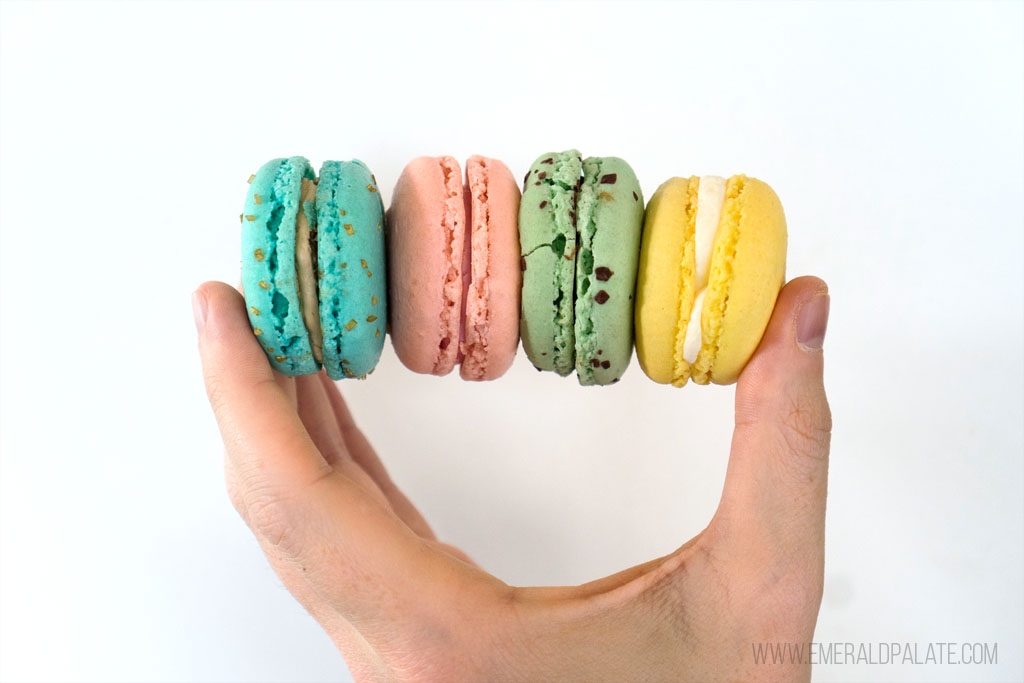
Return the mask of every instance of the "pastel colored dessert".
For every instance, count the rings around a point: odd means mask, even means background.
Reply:
[[[302,157],[271,160],[251,177],[242,217],[242,281],[250,323],[273,368],[287,377],[315,373],[323,365],[331,378],[362,377],[372,371],[382,352],[386,311],[384,257],[383,207],[373,177],[362,162],[325,162],[318,182],[309,161]]]
[[[633,299],[644,210],[642,191],[633,170],[624,160],[614,157],[591,157],[583,160],[577,150],[540,155],[526,175],[519,216],[519,233],[522,252],[523,281],[520,332],[528,357],[538,370],[552,370],[565,377],[575,369],[581,385],[606,385],[618,382],[629,363],[633,347]]]
[[[316,307],[309,311],[310,301],[316,302],[315,281],[307,270],[300,279],[298,271],[300,253],[304,268],[309,269],[310,257],[308,241],[297,244],[297,224],[300,216],[307,232],[315,232],[316,214],[309,190],[315,179],[314,171],[305,157],[293,157],[286,159],[275,159],[265,164],[250,179],[242,217],[242,261],[241,276],[250,322],[273,368],[284,375],[293,376],[318,372],[320,365],[319,351],[315,349],[307,324],[317,314]]]
[[[641,250],[635,314],[637,357],[646,374],[656,382],[684,386],[686,382],[728,384],[735,382],[763,336],[785,276],[787,230],[782,206],[772,188],[759,180],[738,175],[727,179],[715,176],[672,178],[660,186],[648,205]]]
[[[446,375],[460,364],[460,376],[467,380],[490,380],[501,376],[511,365],[518,347],[518,316],[521,276],[517,221],[520,194],[514,177],[501,161],[476,155],[467,160],[465,180],[457,160],[450,156],[416,158],[405,167],[395,187],[387,221],[390,328],[395,353],[409,369],[423,374]]]
[[[372,372],[380,358],[385,340],[387,315],[386,274],[383,225],[384,209],[375,178],[362,162],[356,160],[348,162],[328,161],[322,165],[316,195],[319,283],[319,317],[323,332],[323,365],[331,379],[362,377]]]

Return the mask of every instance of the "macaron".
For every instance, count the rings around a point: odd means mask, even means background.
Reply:
[[[630,165],[617,157],[591,157],[583,160],[577,150],[540,155],[526,174],[519,215],[519,234],[522,252],[523,288],[519,330],[527,356],[538,370],[550,370],[564,376],[575,370],[582,385],[606,385],[618,382],[630,362],[633,346],[633,301],[644,212],[643,192]]]
[[[785,277],[787,230],[782,205],[773,190],[764,182],[738,174],[727,179],[716,176],[672,178],[661,185],[648,205],[641,249],[635,311],[637,356],[642,368],[653,381],[682,386],[689,380],[699,383],[729,384],[735,382],[763,336]]]
[[[319,317],[323,335],[323,364],[329,377],[333,379],[363,377],[372,372],[380,358],[385,340],[387,315],[386,269],[383,205],[375,178],[360,160],[346,162],[326,161],[321,168],[316,196],[319,290]]]
[[[501,161],[481,156],[469,157],[464,178],[459,163],[451,156],[414,158],[404,169],[395,186],[387,222],[390,329],[395,354],[413,372],[445,376],[459,364],[463,380],[490,380],[501,376],[510,367],[518,348],[518,315],[521,278],[517,221],[520,193],[513,175]]]
[[[320,366],[320,351],[317,347],[319,331],[315,272],[308,238],[316,232],[315,189],[315,174],[307,159],[299,156],[270,160],[251,177],[242,215],[242,243],[241,276],[250,323],[273,368],[282,374],[292,376],[316,373]],[[297,239],[300,231],[305,239]]]
[[[372,371],[382,351],[386,313],[386,283],[382,203],[373,177],[362,162],[325,162],[318,182],[309,161],[301,156],[269,161],[251,178],[242,216],[242,282],[250,323],[273,368],[286,376],[313,374],[323,365],[331,378],[362,377]]]

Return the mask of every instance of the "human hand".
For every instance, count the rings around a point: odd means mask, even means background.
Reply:
[[[825,506],[831,418],[822,382],[822,343],[828,311],[827,287],[821,280],[804,276],[784,286],[764,338],[739,380],[735,401],[736,423],[723,494],[714,518],[702,532],[668,555],[578,587],[512,587],[474,565],[464,553],[438,540],[422,516],[392,482],[375,452],[355,423],[335,385],[322,374],[288,379],[273,372],[249,326],[242,297],[227,284],[205,283],[193,299],[207,391],[226,446],[225,470],[229,495],[285,585],[333,638],[356,681],[619,681],[808,680],[809,663],[755,664],[752,644],[766,641],[804,643],[812,639],[822,592]]]

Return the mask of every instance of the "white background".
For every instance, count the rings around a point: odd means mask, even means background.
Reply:
[[[789,275],[818,274],[833,292],[826,379],[834,414],[825,589],[817,641],[997,641],[999,666],[818,666],[816,681],[1019,680],[1023,679],[1022,262],[1024,255],[1024,11],[1021,4],[490,5],[3,3],[0,21],[0,343],[0,535],[0,678],[12,681],[323,681],[347,678],[344,664],[324,634],[282,587],[223,493],[220,440],[201,383],[188,296],[203,279],[238,280],[238,217],[249,174],[273,156],[366,160],[382,184],[385,202],[404,163],[419,154],[494,155],[520,175],[538,153],[575,146],[586,154],[623,156],[634,166],[647,197],[670,175],[747,173],[771,182],[784,202],[790,228]],[[388,350],[371,380],[342,384],[350,404],[396,479],[441,533],[510,584],[580,583],[668,552],[702,529],[714,511],[724,478],[732,420],[733,388],[656,386],[634,365],[615,388],[589,389],[531,368],[522,354],[506,378],[484,385],[413,375]]]

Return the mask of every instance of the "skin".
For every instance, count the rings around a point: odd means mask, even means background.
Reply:
[[[751,642],[811,642],[822,592],[825,505],[831,418],[822,382],[822,345],[829,302],[823,281],[805,276],[784,286],[762,343],[738,380],[735,427],[724,490],[718,509],[706,528],[671,554],[577,587],[511,587],[475,565],[463,552],[438,540],[420,513],[394,484],[334,386],[323,374],[288,379],[272,371],[249,326],[241,296],[227,284],[205,283],[193,298],[207,392],[226,445],[225,471],[229,496],[286,586],[328,633],[344,657],[356,681],[629,681],[810,680],[810,664],[754,664]]]

